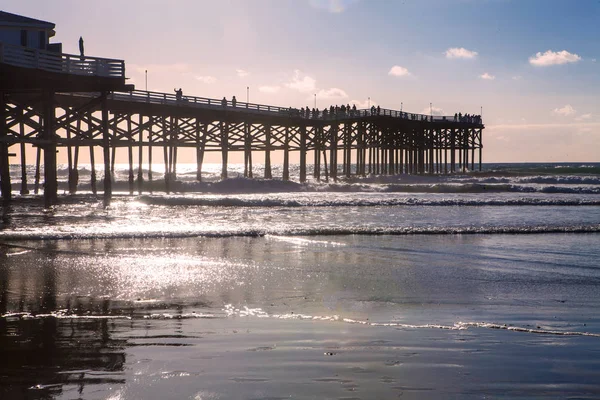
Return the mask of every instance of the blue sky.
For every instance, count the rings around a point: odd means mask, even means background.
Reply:
[[[51,2],[4,0],[3,10],[57,23],[56,41],[61,41],[65,52],[77,53],[77,41],[82,34],[88,55],[125,59],[129,78],[140,89],[144,89],[144,71],[148,70],[149,90],[172,91],[174,87],[182,87],[185,94],[219,98],[235,96],[243,101],[250,86],[250,101],[279,105],[313,106],[315,92],[319,108],[338,103],[379,104],[383,107],[418,112],[428,110],[431,101],[436,112],[452,115],[456,112],[478,113],[481,106],[487,129],[484,134],[484,161],[600,161],[600,63],[600,0],[514,0],[296,0],[144,1],[140,0],[91,2],[56,0]]]

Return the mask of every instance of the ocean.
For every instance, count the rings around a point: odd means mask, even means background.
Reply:
[[[101,196],[90,193],[89,166],[80,168],[80,192],[67,195],[67,168],[59,168],[59,206],[45,210],[40,195],[18,195],[20,171],[16,166],[11,172],[16,200],[3,208],[0,235],[0,399],[367,399],[600,398],[600,167],[600,163],[525,163],[521,164],[483,164],[483,170],[442,176],[375,176],[298,184],[298,167],[291,168],[292,181],[243,178],[243,165],[230,165],[229,180],[219,181],[220,165],[205,165],[203,182],[196,182],[195,165],[179,165],[171,193],[160,190],[161,171],[155,169],[153,191],[128,193],[126,165],[116,165],[113,201],[104,209]],[[27,166],[29,189],[33,190],[33,166]],[[262,176],[261,165],[255,165],[254,176]],[[282,176],[278,166],[272,175]]]

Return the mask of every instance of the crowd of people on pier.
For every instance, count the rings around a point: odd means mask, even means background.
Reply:
[[[358,110],[355,104],[340,105],[332,105],[321,110],[317,108],[303,107],[299,109],[294,107],[284,108],[279,108],[279,112],[284,113],[288,116],[309,119],[328,119],[349,118],[365,116],[374,116],[385,115],[415,121],[434,121],[433,115],[426,115],[410,113],[399,111],[381,109],[379,105],[372,105],[368,110]],[[454,113],[454,122],[481,124],[481,115],[474,115],[468,114]],[[229,106],[233,107],[237,107],[237,100],[234,95],[229,102],[225,96],[221,101],[221,106],[224,108]],[[184,100],[182,89],[174,89],[178,101]],[[443,121],[448,121],[447,117],[437,117],[437,119]]]
[[[455,113],[454,118],[454,122],[471,123],[477,124],[481,124],[481,115],[473,115],[469,114]]]

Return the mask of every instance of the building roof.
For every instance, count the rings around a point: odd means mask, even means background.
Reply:
[[[55,28],[55,24],[50,22],[39,20],[32,18],[15,14],[10,13],[0,10],[0,27],[32,27],[40,29],[46,29],[50,30]]]

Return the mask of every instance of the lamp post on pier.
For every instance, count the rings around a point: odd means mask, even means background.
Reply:
[[[314,97],[314,107],[316,110],[317,104],[317,95],[315,92]]]
[[[145,73],[145,90],[148,91],[148,71],[146,68]]]
[[[247,101],[245,102],[249,103],[249,86],[247,86]]]

